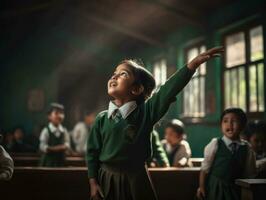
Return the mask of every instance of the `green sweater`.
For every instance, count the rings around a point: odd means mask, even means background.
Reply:
[[[97,178],[97,173],[101,163],[127,165],[131,166],[144,164],[147,158],[149,158],[151,153],[151,134],[154,125],[167,111],[170,105],[175,99],[176,95],[184,88],[191,78],[194,72],[185,66],[170,77],[151,98],[139,105],[137,107],[126,119],[122,119],[115,124],[114,120],[108,118],[108,111],[104,111],[98,114],[88,139],[87,148],[87,155],[86,157],[88,169],[88,178]]]
[[[148,165],[151,162],[156,162],[156,166],[162,167],[165,166],[170,166],[168,158],[166,153],[163,147],[159,138],[159,135],[157,131],[153,130],[151,135],[151,142],[152,154],[150,158],[147,161]]]

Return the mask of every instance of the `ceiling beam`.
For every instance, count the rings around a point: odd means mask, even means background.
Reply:
[[[170,14],[174,16],[180,21],[182,21],[187,24],[198,27],[202,27],[204,24],[203,20],[200,18],[199,17],[200,14],[193,9],[192,12],[194,12],[197,17],[194,17],[190,15],[192,14],[187,14],[189,13],[185,11],[193,8],[188,8],[180,5],[179,8],[172,6],[159,0],[145,0],[140,2],[145,3],[146,3],[156,7],[159,9],[162,9]]]
[[[154,46],[161,48],[163,48],[167,47],[167,45],[161,42],[135,30],[133,30],[123,25],[117,23],[117,22],[110,20],[94,15],[90,13],[87,13],[83,15],[85,18],[93,22],[94,23],[101,25],[107,28],[133,38],[148,44]]]

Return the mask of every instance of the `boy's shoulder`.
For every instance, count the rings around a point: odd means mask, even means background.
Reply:
[[[94,124],[95,122],[95,124],[101,121],[103,120],[101,119],[104,119],[108,114],[108,110],[106,110],[99,112],[96,116]]]
[[[109,110],[105,110],[100,112],[99,112],[96,117],[96,119],[99,118],[101,118],[107,115],[108,111]]]
[[[245,145],[249,147],[250,148],[251,148],[251,144],[246,140],[244,139],[240,139],[241,145]]]
[[[0,146],[0,154],[2,154],[5,150],[3,146],[1,144]]]

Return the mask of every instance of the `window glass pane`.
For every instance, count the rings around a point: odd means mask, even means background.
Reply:
[[[239,98],[238,96],[239,103],[239,107],[243,109],[245,112],[246,110],[246,87],[245,74],[244,67],[240,67],[238,72],[238,82]]]
[[[196,57],[199,53],[198,48],[194,47],[196,48],[193,48],[189,50],[188,49],[187,58],[187,62],[189,62]]]
[[[259,106],[259,111],[262,112],[265,110],[264,99],[264,90],[265,92],[264,87],[264,67],[263,63],[259,63],[261,64],[258,64],[258,90]]]
[[[192,49],[188,50],[187,55],[187,64],[189,62],[196,57],[199,53],[198,48],[196,47],[194,48],[190,48]],[[198,75],[198,71],[197,69],[193,76],[194,77]]]
[[[231,67],[237,65],[239,65],[245,63],[246,60],[245,55],[245,45],[244,34],[243,32],[239,32],[241,33],[234,34],[226,37],[226,67]]]
[[[194,78],[193,81],[194,97],[194,100],[193,105],[194,103],[194,108],[193,112],[195,117],[198,117],[199,109],[199,102],[200,104],[199,99],[199,78]]]
[[[193,85],[193,81],[191,81],[191,83],[189,85],[189,93],[190,91],[189,95],[190,94],[188,99],[189,101],[188,112],[188,116],[191,116],[192,112],[193,114],[194,106],[194,98]]]
[[[230,91],[232,96],[231,97],[231,107],[238,107],[238,101],[237,86],[238,86],[237,83],[237,70],[233,69],[235,70],[231,70],[231,78],[230,76],[231,82],[231,88],[230,88],[231,90]]]
[[[163,59],[159,61],[154,64],[154,67],[153,72],[156,83],[156,86],[160,86],[160,85],[164,84],[167,78],[167,64],[165,59]]]
[[[249,67],[249,94],[250,92],[249,98],[250,98],[249,100],[250,106],[249,108],[251,112],[253,112],[257,111],[257,99],[256,82],[256,66],[254,65]]]
[[[199,117],[204,116],[205,112],[205,81],[206,67],[205,65],[201,65],[200,67],[193,76],[192,79],[186,88],[189,88],[184,90],[184,101],[187,100],[187,102],[184,102],[185,107],[184,110],[184,115],[188,117]],[[187,62],[188,62],[195,58],[199,53],[204,52],[206,51],[206,47],[203,45],[189,49],[187,52]]]
[[[229,108],[231,104],[230,95],[231,97],[230,93],[231,95],[230,90],[231,85],[230,82],[231,84],[230,79],[230,71],[225,71],[224,81],[225,95],[225,108]]]
[[[205,92],[204,94],[205,88],[205,77],[200,77],[200,115],[203,116],[204,116],[205,106]]]
[[[184,92],[183,96],[184,98],[183,99],[183,103],[184,115],[187,116],[188,114],[188,105],[189,107],[188,102],[188,98],[189,90],[189,86],[188,85],[184,88]]]
[[[153,72],[156,83],[157,86],[160,85],[161,80],[160,77],[160,69],[158,64],[155,64],[154,67],[154,74]]]
[[[161,64],[161,84],[164,84],[167,78],[167,67],[166,60],[164,59],[162,59]]]
[[[199,66],[200,74],[205,75],[206,73],[206,62],[203,62],[205,63],[201,64],[200,68]],[[203,44],[200,48],[200,53],[202,53],[206,51],[206,46],[204,45]]]
[[[251,61],[255,61],[261,59],[263,59],[264,55],[263,54],[263,33],[262,26],[258,26],[250,30],[250,43],[251,51],[250,56]]]

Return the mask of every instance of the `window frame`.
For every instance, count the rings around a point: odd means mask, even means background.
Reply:
[[[266,72],[265,67],[265,42],[266,38],[264,38],[265,32],[266,31],[264,26],[262,22],[257,21],[255,22],[248,23],[246,24],[238,27],[226,32],[222,35],[222,43],[226,50],[226,39],[228,36],[242,32],[244,33],[245,49],[245,59],[246,59],[245,63],[240,64],[232,66],[227,68],[226,65],[227,60],[226,59],[226,54],[224,54],[222,61],[222,66],[221,81],[222,79],[221,89],[222,99],[221,99],[223,111],[226,107],[225,102],[225,85],[224,81],[225,77],[225,72],[228,71],[243,67],[244,68],[245,76],[245,85],[246,89],[245,91],[246,111],[245,111],[248,117],[254,119],[263,117],[266,110],[266,93],[265,91],[264,93],[264,111],[262,111],[250,112],[250,100],[249,79],[249,67],[253,65],[257,66],[257,64],[262,63],[263,63],[264,75],[264,92],[266,87],[266,81],[265,76]],[[261,26],[263,31],[263,49],[264,55],[263,59],[260,59],[255,61],[251,61],[250,57],[251,53],[250,36],[249,34],[251,29],[258,27],[259,26]],[[258,76],[257,76],[256,77],[256,86],[258,90]],[[259,105],[258,102],[258,93],[256,94],[257,100],[257,106]]]
[[[163,60],[165,61],[166,71],[166,78],[165,76],[166,80],[165,80],[166,82],[169,77],[168,74],[168,61],[166,56],[164,55],[161,55],[157,56],[157,57],[153,59],[152,64],[153,62],[151,71],[154,78],[155,78],[154,70],[155,70],[155,64],[159,62],[162,62]],[[156,79],[155,79],[156,83],[155,90],[157,90],[160,86],[164,84],[165,83],[162,83],[158,84]]]
[[[183,90],[182,95],[182,106],[180,115],[182,119],[183,119],[188,122],[195,123],[202,123],[204,119],[205,119],[207,115],[206,104],[206,79],[208,71],[207,68],[207,63],[205,69],[206,71],[204,75],[203,75],[199,73],[195,78],[197,78],[199,81],[201,77],[204,77],[205,81],[204,88],[204,100],[205,98],[204,105],[204,112],[202,116],[186,116],[185,113],[185,105],[184,100],[185,90]],[[205,40],[201,40],[186,46],[183,51],[184,53],[184,60],[187,65],[188,61],[188,53],[191,49],[196,48],[199,50],[204,45],[207,50],[207,45]],[[194,78],[192,77],[191,81]],[[197,98],[200,98],[200,94],[199,97]],[[200,86],[199,87],[200,89]],[[200,104],[199,105],[200,107]]]

